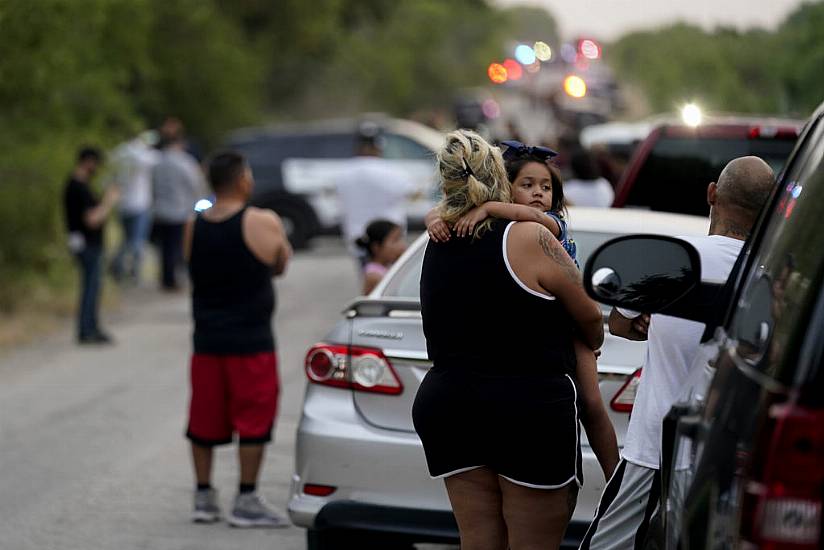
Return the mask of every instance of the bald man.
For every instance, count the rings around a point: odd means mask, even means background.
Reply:
[[[649,315],[616,308],[610,313],[609,326],[611,334],[633,340],[648,340],[648,348],[634,405],[624,442],[622,459],[605,488],[594,519],[581,545],[580,549],[630,549],[643,547],[650,519],[658,507],[660,494],[660,467],[662,422],[686,383],[698,355],[704,324],[659,314]],[[759,157],[742,157],[732,161],[724,168],[717,182],[710,183],[707,190],[707,200],[710,206],[710,229],[707,237],[680,237],[692,244],[701,255],[701,279],[706,282],[725,283],[743,246],[775,183],[773,170]],[[676,462],[674,476],[682,475],[689,465],[687,456],[678,456]]]

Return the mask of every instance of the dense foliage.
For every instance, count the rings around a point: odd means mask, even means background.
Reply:
[[[359,110],[384,110],[402,114],[443,101],[455,89],[483,82],[485,62],[500,51],[508,17],[482,0],[313,0],[36,0],[0,0],[0,261],[0,310],[12,308],[35,281],[66,260],[59,193],[80,144],[94,144],[106,149],[172,114],[182,119],[190,132],[208,150],[231,128],[275,117],[324,116]]]
[[[805,117],[821,102],[824,84],[824,2],[819,1],[802,5],[774,32],[759,30],[740,31],[724,27],[710,32],[691,25],[679,24],[656,30],[627,34],[606,50],[620,80],[636,84],[644,93],[651,107],[657,111],[670,111],[686,101],[695,100],[711,110],[720,111],[787,114]]]

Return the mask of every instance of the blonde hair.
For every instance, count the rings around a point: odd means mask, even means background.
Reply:
[[[443,198],[438,206],[439,215],[447,224],[452,225],[472,209],[488,201],[510,202],[510,186],[500,150],[496,147],[491,145],[475,132],[464,130],[458,130],[447,134],[444,146],[437,155],[439,179],[443,194]],[[475,227],[474,238],[480,237],[492,225],[492,219],[488,219]]]

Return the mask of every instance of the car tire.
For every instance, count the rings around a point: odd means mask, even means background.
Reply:
[[[308,247],[312,234],[310,226],[305,216],[299,209],[287,204],[279,206],[276,210],[282,221],[291,245],[295,249],[304,249]]]
[[[307,550],[341,550],[351,548],[361,550],[414,550],[413,543],[395,536],[367,531],[336,529],[307,529]]]
[[[295,249],[303,249],[307,248],[311,239],[317,232],[317,221],[315,215],[310,206],[293,197],[287,196],[269,195],[253,202],[258,206],[270,209],[277,213],[282,221],[291,245]]]

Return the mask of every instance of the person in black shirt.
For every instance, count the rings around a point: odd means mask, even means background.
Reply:
[[[441,217],[454,232],[447,241],[427,243],[420,278],[421,315],[428,356],[433,364],[420,384],[412,409],[413,423],[422,443],[431,477],[444,479],[464,549],[558,548],[575,506],[578,489],[582,482],[577,364],[574,346],[577,337],[593,352],[603,344],[603,320],[599,306],[584,293],[579,271],[557,238],[542,223],[486,219],[464,238],[454,231],[455,224],[472,209],[490,201],[509,202],[511,189],[501,152],[475,133],[463,130],[449,133],[437,159],[443,198],[439,206]],[[590,377],[597,377],[595,361],[589,363]]]
[[[78,316],[77,336],[80,344],[111,342],[111,338],[100,330],[98,322],[98,312],[101,283],[101,263],[103,248],[103,224],[120,196],[116,187],[108,187],[100,201],[90,189],[90,182],[102,162],[102,155],[99,150],[92,148],[84,148],[79,151],[76,164],[65,186],[64,195],[65,216],[69,235],[68,240],[69,248],[76,258],[81,271],[81,289]]]
[[[274,511],[257,492],[256,485],[264,454],[264,445],[270,441],[277,411],[279,387],[277,368],[276,344],[271,324],[276,302],[272,277],[284,273],[292,252],[280,219],[273,211],[247,206],[253,187],[252,173],[244,157],[238,153],[228,152],[214,156],[209,165],[209,179],[216,198],[213,206],[189,221],[184,228],[184,255],[188,262],[192,287],[193,347],[190,369],[191,395],[187,436],[191,443],[196,482],[193,516],[194,522],[211,523],[220,519],[216,490],[211,486],[211,470],[214,446],[231,443],[235,434],[239,443],[240,484],[228,522],[235,527],[287,527],[289,522]]]

